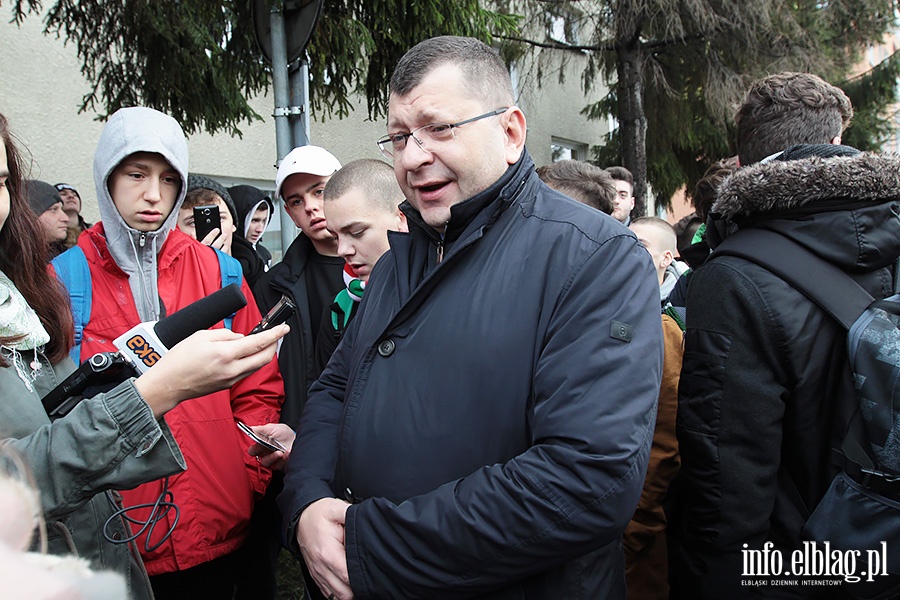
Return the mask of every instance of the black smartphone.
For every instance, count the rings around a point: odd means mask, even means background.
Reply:
[[[282,297],[254,328],[249,334],[253,334],[261,332],[283,323],[292,315],[296,308],[294,304],[287,295],[283,295]]]
[[[205,205],[203,206],[197,206],[193,207],[194,223],[196,234],[196,240],[202,242],[211,230],[218,228],[221,230],[220,214],[218,205]]]

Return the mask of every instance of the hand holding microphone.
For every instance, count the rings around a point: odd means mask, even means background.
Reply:
[[[52,419],[63,416],[74,407],[84,394],[89,398],[92,385],[110,387],[135,375],[142,375],[136,381],[139,390],[158,418],[183,400],[204,395],[229,387],[242,378],[265,365],[274,355],[276,342],[290,330],[287,326],[274,327],[267,331],[245,337],[225,329],[205,331],[246,305],[246,299],[237,284],[232,284],[185,307],[169,316],[156,322],[140,323],[112,342],[118,351],[96,354],[41,400]],[[174,353],[173,358],[166,360],[168,353]]]
[[[245,337],[226,329],[206,330],[246,305],[246,299],[237,284],[232,284],[185,307],[166,318],[154,323],[142,323],[116,339],[113,344],[134,363],[141,376],[134,383],[158,419],[183,400],[199,397],[227,388],[269,362],[275,354],[277,340],[287,333],[288,327],[278,327],[260,334]]]
[[[174,346],[195,332],[208,329],[245,306],[247,302],[238,284],[231,284],[195,302],[158,321],[141,323],[131,329],[114,340],[113,345],[127,358],[132,362],[138,373],[144,373]]]
[[[176,345],[157,361],[152,369],[148,370],[135,380],[135,385],[156,416],[160,417],[184,400],[201,396],[230,387],[236,382],[265,365],[274,357],[278,340],[289,331],[288,325],[280,325],[261,333],[245,336],[223,329],[198,331]]]

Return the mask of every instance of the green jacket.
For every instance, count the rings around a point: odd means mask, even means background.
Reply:
[[[108,392],[83,401],[66,416],[51,423],[39,400],[75,369],[70,358],[54,366],[40,354],[42,366],[33,391],[28,389],[13,367],[0,368],[0,438],[11,438],[10,445],[22,455],[32,469],[39,491],[47,525],[50,554],[65,554],[73,552],[90,561],[92,568],[115,571],[125,577],[130,597],[136,600],[153,598],[145,570],[128,544],[114,544],[105,540],[102,532],[104,523],[118,507],[115,493],[108,490],[129,488],[183,470],[185,465],[181,452],[164,421],[157,421],[130,379]],[[110,529],[113,538],[123,539],[129,531],[120,517]],[[3,357],[12,362],[5,351]]]

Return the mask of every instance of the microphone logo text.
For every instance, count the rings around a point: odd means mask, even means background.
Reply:
[[[136,334],[127,340],[126,345],[146,367],[152,367],[161,357],[159,353],[155,350],[151,346],[142,335]]]

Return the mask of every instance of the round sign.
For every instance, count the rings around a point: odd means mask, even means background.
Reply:
[[[287,52],[287,60],[289,64],[299,58],[304,52],[308,44],[320,14],[324,0],[295,0],[283,2],[283,11]],[[253,14],[254,30],[257,42],[266,60],[272,63],[272,45],[270,19],[272,0],[253,0]]]

